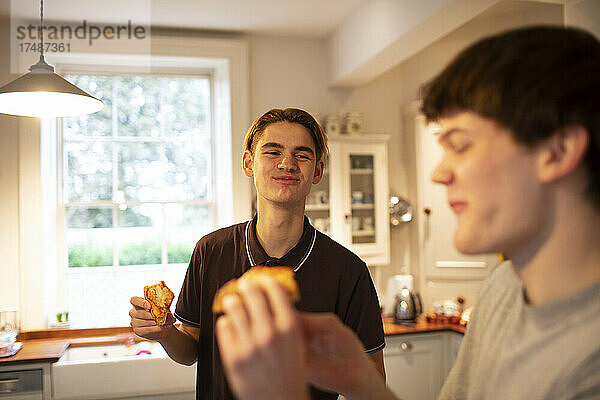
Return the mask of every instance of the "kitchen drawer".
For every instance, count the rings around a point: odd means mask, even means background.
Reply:
[[[34,369],[30,370],[17,370],[0,372],[0,399],[25,400],[43,399],[43,373],[42,369]]]

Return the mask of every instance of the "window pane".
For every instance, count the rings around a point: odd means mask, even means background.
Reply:
[[[132,201],[178,201],[202,199],[207,198],[209,185],[208,167],[209,149],[199,143],[176,143],[138,142],[134,143],[118,143],[118,158],[119,190],[124,192],[125,200]]]
[[[115,99],[117,106],[118,136],[159,136],[160,130],[157,123],[157,117],[160,112],[160,101],[161,91],[156,79],[139,77],[117,77],[115,82],[117,99]]]
[[[189,263],[190,257],[196,242],[211,230],[213,226],[209,205],[195,205],[169,204],[165,206],[165,217],[167,237],[167,256],[169,264],[184,263]]]
[[[211,174],[209,162],[211,149],[209,145],[197,141],[184,144],[175,142],[165,143],[165,153],[168,165],[166,179],[165,183],[173,199],[180,200],[193,200],[206,199],[209,194],[210,181],[209,179]]]
[[[113,265],[113,243],[112,220],[112,207],[68,207],[66,211],[66,224],[67,228],[66,237],[68,256],[68,267],[84,267],[107,266]]]
[[[99,112],[78,116],[63,118],[63,129],[65,137],[84,136],[112,136],[112,100],[113,78],[106,76],[66,75],[65,78],[69,81],[103,102],[104,106]]]
[[[350,155],[351,175],[350,181],[351,187],[352,209],[352,243],[374,243],[376,240],[375,223],[374,190],[374,159],[372,155]]]
[[[65,147],[67,162],[67,173],[65,177],[66,196],[68,201],[86,201],[109,200],[112,198],[112,144],[101,142],[66,142]]]
[[[162,88],[163,86],[161,112],[157,118],[160,122],[163,129],[163,136],[182,138],[189,138],[208,137],[210,126],[210,91],[208,79],[170,78],[162,78]]]
[[[209,134],[209,106],[210,96],[208,79],[202,78],[198,79],[169,77],[120,77],[116,78],[118,136],[183,137],[190,137]]]
[[[124,210],[118,210],[118,221],[119,265],[140,265],[161,264],[162,254],[162,249],[160,235],[160,228],[162,219],[161,212],[161,206],[154,204],[146,204],[139,206],[129,207]]]

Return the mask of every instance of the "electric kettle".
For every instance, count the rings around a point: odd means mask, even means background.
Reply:
[[[417,318],[422,312],[422,303],[420,295],[411,291],[407,288],[403,288],[396,296],[394,310],[394,323],[411,322],[416,322]]]
[[[396,300],[396,296],[400,293],[403,288],[406,288],[412,291],[414,287],[414,277],[411,275],[394,275],[388,279],[387,285],[387,289],[385,293],[383,308],[383,315],[386,317],[393,317],[394,313]]]

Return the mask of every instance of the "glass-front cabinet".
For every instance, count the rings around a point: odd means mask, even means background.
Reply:
[[[370,154],[349,154],[350,170],[351,218],[351,244],[368,243],[376,243],[375,218],[375,179],[374,156]]]
[[[327,162],[323,178],[320,183],[314,186],[307,200],[306,213],[315,227],[358,254],[369,265],[380,265],[389,264],[388,180],[387,145],[388,135],[329,136],[330,157]]]

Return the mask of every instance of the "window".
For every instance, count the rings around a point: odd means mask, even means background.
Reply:
[[[210,76],[130,75],[124,76],[71,74],[64,77],[103,101],[106,106],[96,114],[66,118],[62,122],[62,204],[64,219],[64,251],[67,297],[65,301],[72,327],[124,326],[129,324],[129,298],[134,295],[143,296],[143,286],[162,280],[178,295],[195,241],[215,228],[217,216],[215,192]]]
[[[185,273],[185,264],[115,265],[92,267],[68,267],[67,205],[92,206],[64,196],[64,187],[68,178],[64,165],[67,140],[63,133],[67,121],[50,119],[39,121],[32,117],[18,120],[19,137],[18,150],[19,165],[18,204],[18,267],[9,270],[7,282],[19,287],[11,296],[17,296],[22,330],[27,331],[50,328],[55,324],[57,313],[68,310],[72,328],[129,325],[129,300],[132,295],[142,295],[143,286],[163,279],[177,295]],[[206,201],[212,202],[210,229],[196,228],[198,232],[185,237],[194,243],[206,231],[244,221],[251,217],[252,184],[240,168],[245,133],[249,125],[248,44],[244,39],[162,35],[153,33],[151,56],[145,48],[111,41],[106,47],[91,49],[85,40],[69,53],[48,53],[45,58],[61,76],[117,76],[162,77],[207,79],[209,83],[209,124],[211,159],[206,163],[210,176]],[[30,54],[19,54],[19,65],[31,66]],[[185,205],[185,201],[169,201],[177,206]],[[74,278],[77,274],[84,276],[79,282]],[[109,284],[99,285],[110,276]],[[102,207],[110,206],[111,198]],[[135,207],[132,200],[127,209]],[[77,135],[85,136],[82,129]]]

